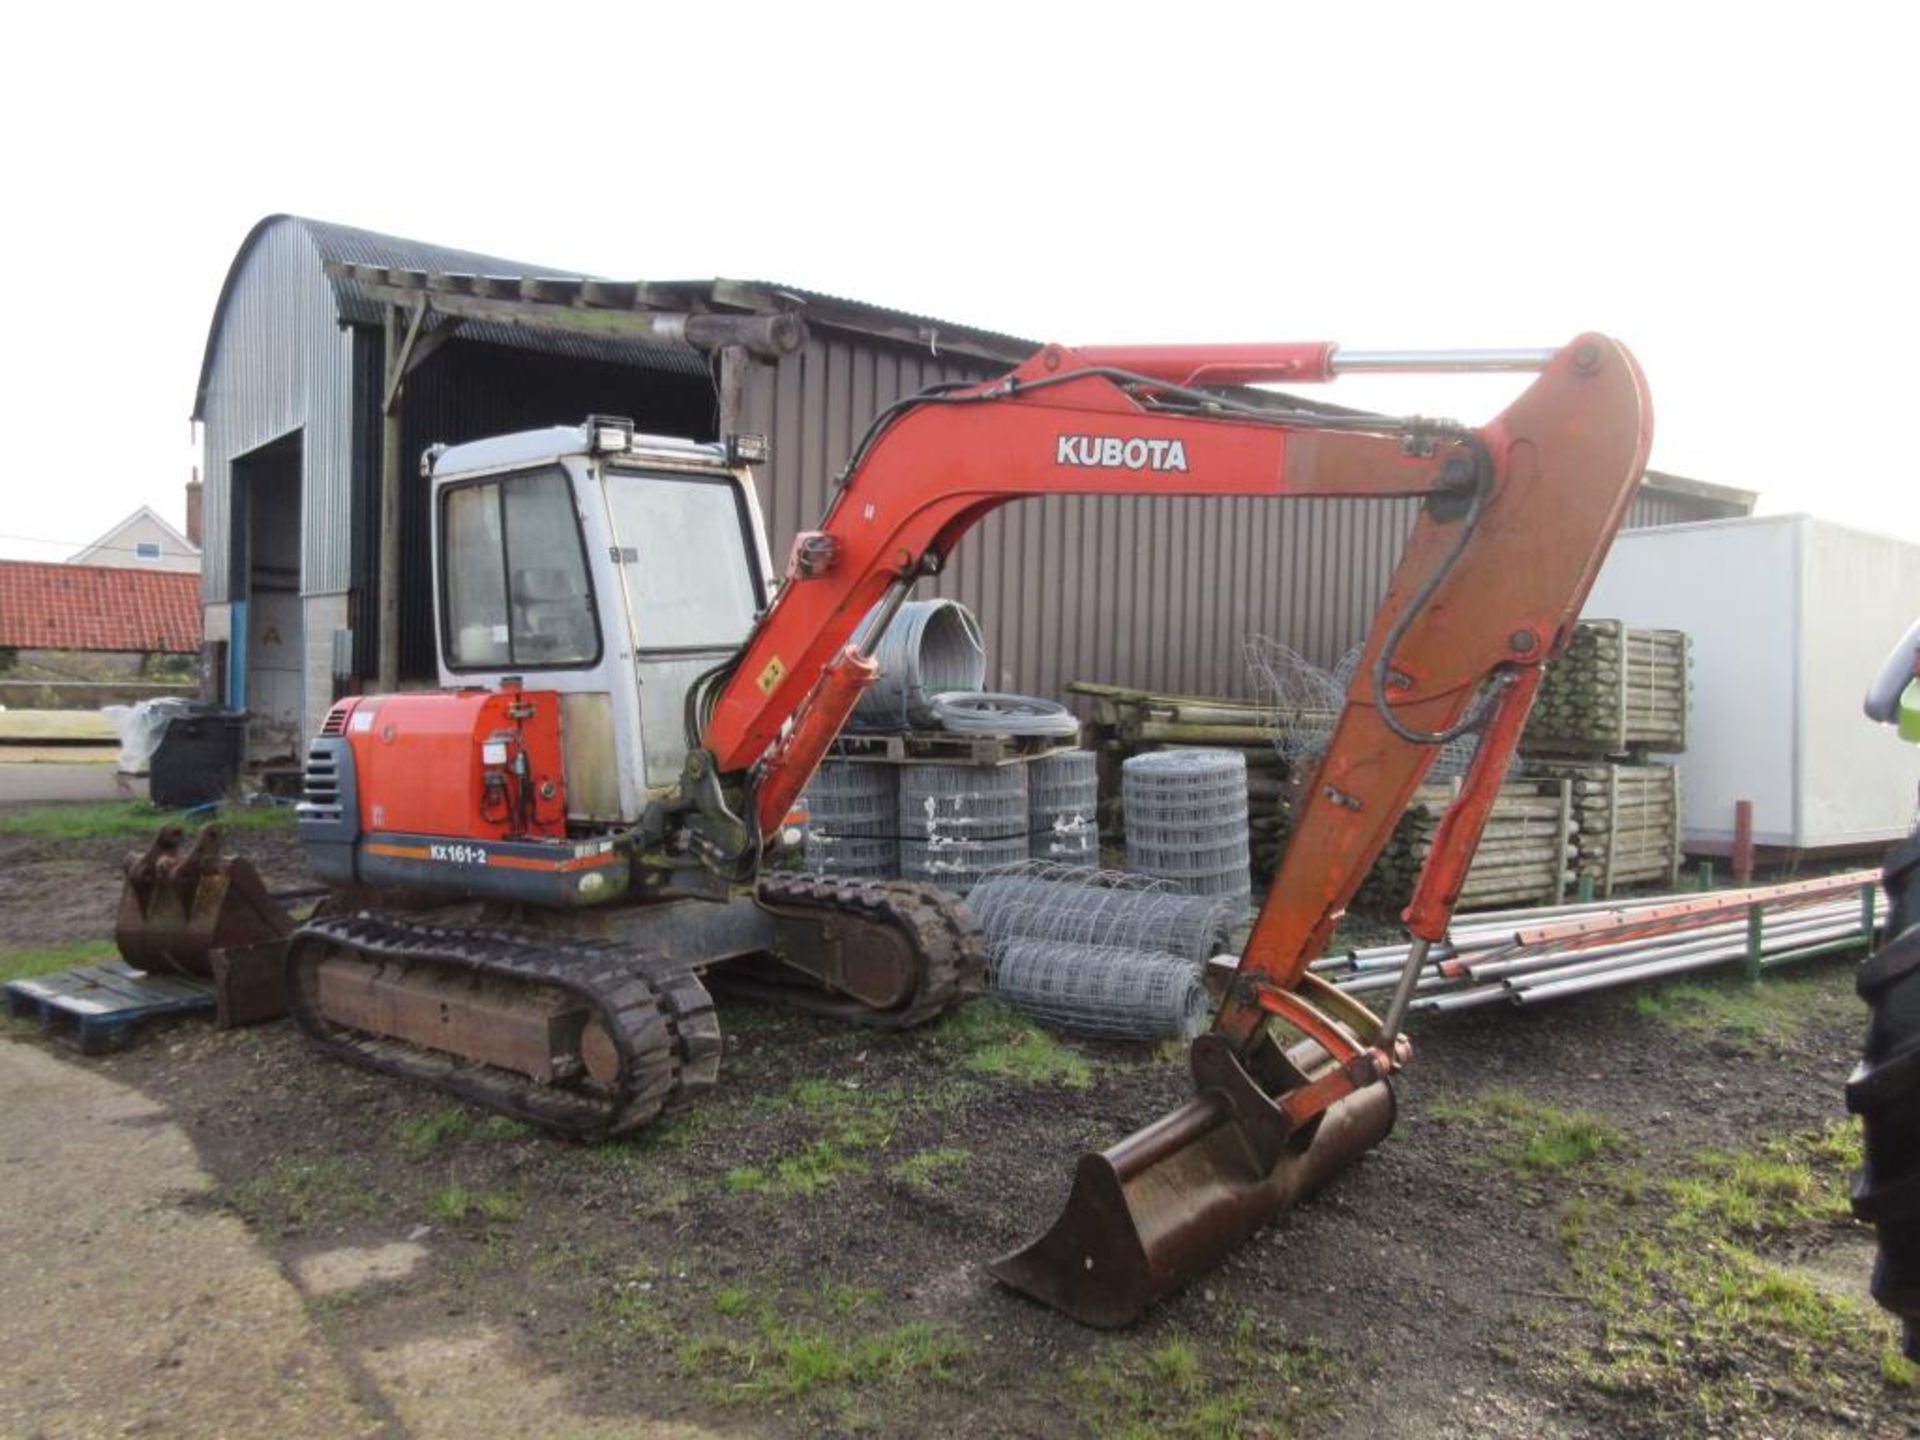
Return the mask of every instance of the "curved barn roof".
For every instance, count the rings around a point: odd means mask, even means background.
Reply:
[[[579,280],[594,278],[577,272],[399,237],[289,214],[265,216],[251,229],[234,256],[212,314],[191,412],[193,420],[202,419],[217,346],[238,281],[263,236],[277,225],[291,225],[301,230],[313,247],[318,267],[359,264],[414,270]],[[706,360],[685,347],[626,340],[609,340],[469,321],[460,328],[460,339],[619,363],[689,375],[706,374]],[[326,268],[342,324],[379,325],[383,320],[381,304],[367,297],[350,277]]]
[[[379,325],[383,307],[336,267],[358,265],[422,273],[550,279],[579,282],[606,278],[285,214],[274,214],[259,220],[237,250],[212,315],[191,417],[201,420],[217,344],[239,279],[263,236],[278,224],[298,227],[313,247],[316,263],[325,269],[342,324]],[[773,282],[718,279],[669,282],[652,288],[677,295],[695,308],[755,312],[794,311],[815,325],[926,349],[935,354],[952,351],[1005,364],[1018,364],[1040,347],[1036,341]],[[459,339],[631,365],[685,375],[705,375],[706,358],[685,346],[630,339],[606,339],[558,330],[468,321],[461,324]]]

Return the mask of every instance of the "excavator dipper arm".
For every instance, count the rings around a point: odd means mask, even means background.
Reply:
[[[1384,1134],[1393,1115],[1386,1077],[1408,1053],[1397,1033],[1425,942],[1440,940],[1547,660],[1562,648],[1644,470],[1652,425],[1645,383],[1629,351],[1606,336],[1584,335],[1557,351],[1348,357],[1331,344],[1042,350],[1004,380],[912,396],[884,413],[855,451],[822,528],[796,538],[785,586],[712,696],[695,768],[740,788],[750,834],[773,832],[875,673],[863,617],[941,566],[957,541],[993,509],[1018,498],[1051,494],[1423,498],[1424,504],[1372,627],[1331,743],[1296,804],[1292,838],[1212,1030],[1194,1046],[1195,1101],[1101,1156],[1084,1156],[1065,1215],[1038,1243],[994,1266],[999,1278],[1093,1324],[1125,1323]],[[1477,725],[1482,741],[1404,916],[1416,955],[1383,1023],[1308,972],[1446,738]],[[1245,404],[1195,385],[1318,380],[1361,369],[1537,369],[1537,378],[1505,412],[1479,429]]]

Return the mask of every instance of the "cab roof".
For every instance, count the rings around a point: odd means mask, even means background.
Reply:
[[[453,475],[555,462],[570,456],[584,456],[595,452],[590,425],[584,422],[576,426],[556,426],[496,436],[450,446],[429,455],[428,472],[437,479]],[[724,446],[676,437],[633,433],[627,453],[644,458],[647,454],[683,462],[707,463],[718,469],[727,469]]]

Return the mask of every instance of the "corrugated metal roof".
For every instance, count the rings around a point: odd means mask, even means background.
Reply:
[[[967,351],[970,356],[1018,364],[1042,347],[1040,341],[773,281],[718,279],[708,282],[680,282],[689,285],[705,284],[711,304],[758,310],[791,311],[816,324],[882,338],[892,338],[926,346],[930,358],[940,359],[942,349]]]
[[[571,271],[279,213],[263,218],[250,232],[237,251],[212,316],[192,410],[192,419],[202,420],[215,351],[235,288],[250,256],[267,231],[279,223],[296,227],[308,237],[321,265],[355,263],[418,270],[567,279],[598,278]],[[461,340],[686,375],[705,375],[706,359],[688,347],[611,340],[470,321],[459,328]],[[381,304],[366,298],[348,277],[327,273],[342,324],[379,325],[383,319]]]
[[[368,264],[394,268],[548,278],[588,278],[572,272],[486,254],[402,238],[333,223],[297,217],[285,217],[306,229],[323,262]],[[354,323],[379,324],[383,320],[379,303],[364,298],[348,278],[329,276],[341,300],[342,317]]]

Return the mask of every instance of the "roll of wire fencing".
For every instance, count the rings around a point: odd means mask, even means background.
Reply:
[[[822,761],[803,796],[809,815],[805,839],[804,868],[821,874],[863,878],[891,878],[899,875],[899,768],[891,764],[830,760]]]
[[[1099,858],[1097,757],[1090,751],[1076,749],[1045,756],[1028,763],[1029,808],[1028,812],[1029,858],[1069,865],[1098,866]]]
[[[1005,946],[994,969],[993,991],[1000,1000],[1050,1027],[1089,1037],[1119,1039],[1191,1038],[1207,1027],[1211,1006],[1198,970],[1190,963],[1171,955],[1109,947],[1063,945],[1049,941],[1017,939]]]
[[[1115,871],[1029,861],[1002,869],[980,880],[967,901],[987,940],[990,972],[995,952],[1012,939],[1028,939],[1068,946],[1110,948],[1172,955],[1197,969],[1229,948],[1238,918],[1229,899],[1188,894],[1168,883]]]
[[[1193,748],[1143,753],[1123,761],[1122,784],[1128,871],[1172,882],[1195,895],[1219,896],[1234,905],[1237,919],[1247,913],[1251,901],[1250,836],[1245,755],[1235,750]]]
[[[934,696],[930,706],[933,718],[940,728],[954,733],[1003,736],[1077,737],[1080,730],[1079,721],[1063,704],[1041,698],[994,692],[949,692]]]
[[[931,883],[963,896],[986,872],[1026,859],[1028,843],[1028,791],[1025,765],[970,765],[918,763],[899,766],[898,823],[900,873],[903,878]]]
[[[1230,906],[1221,899],[1186,895],[1167,884],[1117,872],[1032,861],[996,872],[977,883],[967,902],[982,928],[988,947],[990,988],[996,997],[1047,1025],[1074,1033],[1107,1038],[1189,1037],[1205,1026],[1210,1008],[1202,977],[1205,961],[1229,945],[1234,918]]]
[[[986,653],[979,623],[967,607],[951,599],[939,598],[904,602],[872,652],[880,669],[876,681],[861,697],[848,721],[848,729],[889,731],[936,726],[932,701],[943,693],[981,690],[986,674]]]
[[[1332,670],[1319,667],[1285,644],[1258,634],[1245,641],[1244,655],[1256,699],[1270,712],[1268,723],[1275,750],[1292,777],[1309,774],[1327,748],[1347,701],[1348,689],[1365,647],[1357,646],[1347,652]],[[1447,780],[1465,773],[1477,749],[1480,734],[1476,729],[1440,746],[1428,775],[1430,779]]]

